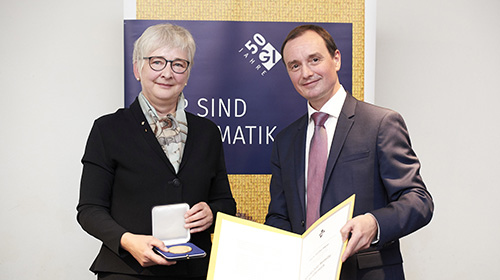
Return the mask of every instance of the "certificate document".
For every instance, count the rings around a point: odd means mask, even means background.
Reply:
[[[228,279],[253,280],[265,280],[286,279],[309,280],[339,279],[342,262],[340,258],[348,241],[342,242],[340,230],[348,220],[352,218],[355,196],[353,195],[317,220],[304,234],[300,235],[258,223],[220,213],[217,216],[207,280],[224,280]]]

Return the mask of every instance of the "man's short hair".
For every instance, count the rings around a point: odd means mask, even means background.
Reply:
[[[310,30],[317,33],[325,42],[326,47],[332,58],[334,57],[337,47],[332,37],[323,27],[315,25],[302,25],[296,27],[288,34],[283,43],[281,49],[281,55],[284,56],[283,50],[287,42],[300,36],[305,32]]]

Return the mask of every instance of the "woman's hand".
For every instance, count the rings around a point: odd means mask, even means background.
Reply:
[[[156,265],[172,265],[176,263],[175,261],[168,261],[162,257],[158,255],[152,250],[155,245],[157,247],[161,250],[166,251],[168,250],[162,241],[152,236],[144,235],[138,235],[127,232],[122,235],[120,243],[121,243],[122,248],[126,250],[139,262],[142,267],[146,267]]]
[[[199,202],[186,212],[185,217],[186,224],[185,227],[189,229],[191,233],[195,233],[203,231],[209,228],[213,223],[213,214],[208,204],[204,202]]]

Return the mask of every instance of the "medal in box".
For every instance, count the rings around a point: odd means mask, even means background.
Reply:
[[[202,258],[206,256],[206,252],[192,243],[189,242],[190,238],[190,230],[184,227],[185,223],[184,215],[189,209],[189,205],[186,203],[181,203],[179,204],[175,204],[156,206],[152,208],[152,226],[153,236],[162,241],[168,249],[167,251],[162,251],[156,247],[152,248],[155,252],[168,260],[174,261],[197,258]]]

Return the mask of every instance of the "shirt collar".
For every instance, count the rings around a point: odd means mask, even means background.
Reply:
[[[320,110],[319,112],[322,112],[330,114],[329,115],[338,119],[346,97],[346,92],[342,85],[341,85],[339,89],[323,106]],[[307,102],[308,106],[308,112],[309,120],[311,120],[311,115],[314,113],[319,111],[316,110],[312,107],[311,106],[309,102]]]

